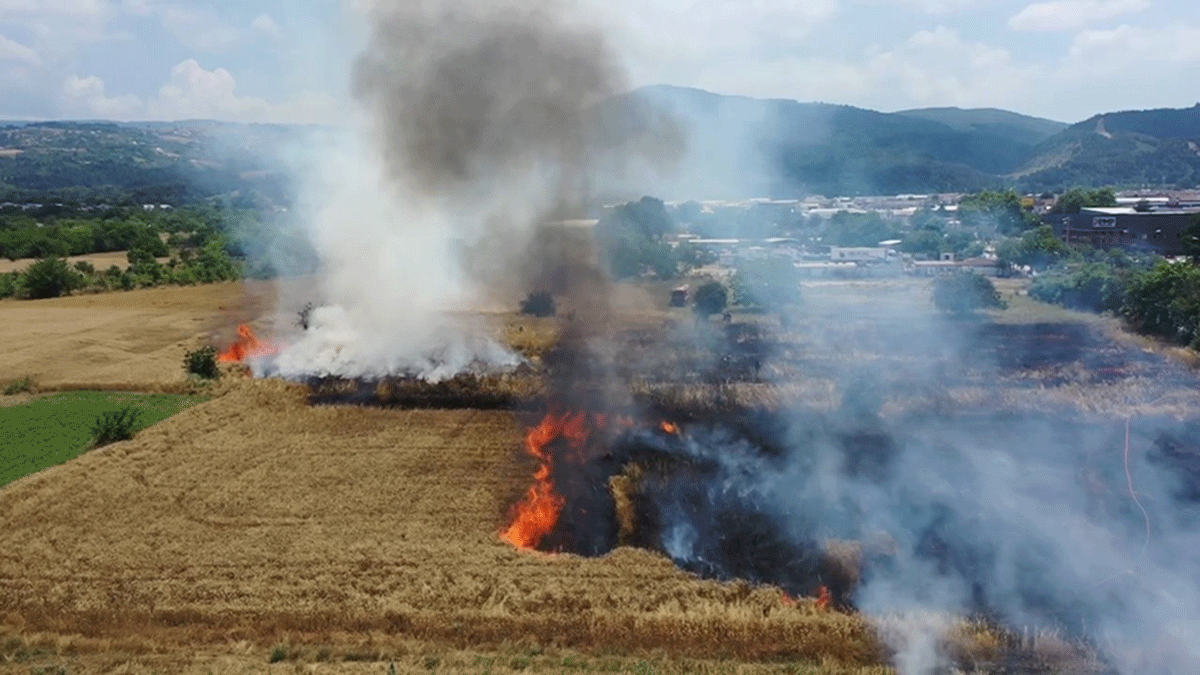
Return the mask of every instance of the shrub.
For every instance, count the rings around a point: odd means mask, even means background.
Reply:
[[[28,298],[37,299],[58,297],[80,287],[83,281],[82,276],[68,264],[66,260],[58,257],[51,256],[42,259],[30,265],[26,270],[23,276],[23,284]]]
[[[1200,340],[1200,268],[1184,263],[1170,263],[1165,261],[1148,270],[1135,274],[1131,279],[1121,307],[1121,314],[1139,332],[1169,339],[1181,344],[1197,345]]]
[[[541,317],[553,316],[556,312],[556,308],[553,296],[548,292],[542,291],[530,292],[526,299],[520,303],[520,313]]]
[[[133,438],[140,414],[136,407],[127,406],[115,411],[107,411],[98,416],[92,426],[91,430],[95,440],[95,446],[100,447],[108,444]]]
[[[8,273],[0,273],[0,298],[16,297],[21,285],[21,277],[19,273],[14,272]]]
[[[955,314],[965,314],[987,308],[1002,308],[1006,306],[991,280],[979,273],[972,270],[960,270],[936,277],[933,286],[933,302],[939,310]]]
[[[14,395],[33,391],[33,381],[31,377],[27,376],[25,377],[11,381],[4,389],[4,395]]]
[[[703,284],[696,290],[693,303],[696,314],[707,317],[724,311],[728,302],[728,293],[726,287],[714,280]]]
[[[1041,275],[1035,279],[1029,291],[1029,295],[1037,300],[1070,308],[1098,312],[1119,310],[1122,305],[1128,280],[1128,273],[1120,273],[1111,265],[1103,263],[1090,263],[1070,272]]]
[[[221,374],[218,365],[216,348],[212,346],[207,346],[200,349],[186,352],[184,359],[184,368],[186,373],[208,380],[217,380]]]

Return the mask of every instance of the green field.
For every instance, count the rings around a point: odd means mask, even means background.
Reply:
[[[202,396],[76,391],[40,397],[24,404],[0,407],[0,487],[24,476],[67,461],[92,448],[91,426],[97,417],[107,411],[115,411],[132,405],[141,413],[135,430],[140,431],[206,399]]]

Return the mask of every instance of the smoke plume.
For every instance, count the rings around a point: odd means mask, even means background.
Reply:
[[[281,354],[258,364],[259,372],[286,376],[327,375],[363,377],[397,374],[438,377],[464,371],[501,369],[516,365],[520,359],[448,313],[498,305],[512,308],[521,293],[538,288],[567,296],[568,304],[586,314],[603,314],[607,293],[586,241],[573,243],[570,230],[546,228],[547,221],[581,217],[604,184],[629,166],[668,157],[679,142],[669,122],[645,107],[623,106],[600,115],[596,109],[625,85],[603,35],[553,3],[461,2],[375,2],[366,11],[371,25],[368,43],[353,67],[352,88],[357,105],[354,133],[327,147],[316,172],[309,175],[300,208],[307,236],[319,259],[315,293],[319,305],[302,335],[285,337]]]

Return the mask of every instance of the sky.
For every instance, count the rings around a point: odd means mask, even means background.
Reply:
[[[628,87],[665,83],[730,94],[847,104],[886,111],[932,106],[995,107],[1072,123],[1105,111],[1190,106],[1200,103],[1200,2],[1196,0],[750,0],[564,0],[578,16],[604,34],[626,70]],[[207,118],[252,122],[337,123],[353,104],[347,93],[350,69],[367,32],[362,0],[0,0],[0,119],[70,119],[167,120]]]

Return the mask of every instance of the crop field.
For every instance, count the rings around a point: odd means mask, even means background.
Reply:
[[[139,431],[201,401],[204,397],[157,394],[140,394],[75,391],[34,398],[28,402],[18,401],[0,408],[0,436],[4,441],[0,446],[0,486],[27,475],[74,458],[89,448],[93,439],[90,426],[95,418],[102,413],[130,407],[138,411],[138,420],[134,430]]]
[[[134,439],[90,451],[0,488],[0,673],[448,672],[453,673],[578,672],[891,674],[882,631],[919,617],[896,616],[876,623],[767,586],[700,580],[655,552],[623,547],[599,558],[518,550],[499,538],[538,466],[522,449],[526,420],[506,407],[313,404],[305,386],[229,375],[197,403],[138,433]],[[806,321],[784,329],[770,316],[734,316],[774,332],[772,372],[729,383],[698,382],[667,389],[648,380],[633,383],[635,390],[664,397],[706,399],[713,390],[758,402],[786,397],[824,408],[836,407],[853,367],[885,374],[884,414],[929,404],[1044,408],[1049,405],[1099,412],[1166,414],[1200,410],[1191,372],[1145,346],[1119,340],[1112,325],[1057,310],[1044,314],[1007,290],[1012,308],[982,320],[945,349],[986,352],[972,367],[950,368],[951,358],[924,339],[945,329],[935,321],[912,323],[912,306],[929,307],[924,284],[909,282],[863,289],[852,284],[805,288]],[[73,389],[85,383],[112,390],[175,391],[186,385],[180,363],[185,350],[229,338],[237,322],[266,316],[276,295],[270,285],[219,285],[0,304],[0,383],[29,375],[42,390]],[[537,361],[550,358],[557,322],[497,313],[499,335]],[[986,624],[960,621],[950,633],[950,649],[962,663],[993,663],[1007,638]],[[1094,672],[1096,666],[1062,638],[1047,633],[1031,638],[1045,671]],[[631,331],[666,331],[691,317],[660,305],[640,308],[629,321]],[[1065,345],[1055,360],[1027,361],[1042,348],[1027,341],[1046,332],[1021,327],[1048,323],[1058,326],[1051,343]],[[55,399],[22,397],[0,412],[23,410]]]

